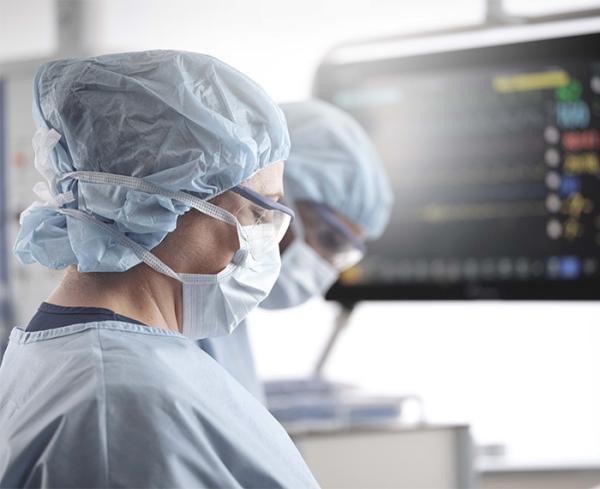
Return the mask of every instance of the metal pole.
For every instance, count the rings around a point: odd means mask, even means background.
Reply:
[[[341,333],[348,326],[352,312],[354,308],[354,304],[350,305],[342,304],[342,307],[337,316],[334,323],[334,327],[316,363],[313,374],[316,378],[321,376],[325,366],[328,361]]]
[[[88,1],[74,0],[55,0],[56,17],[58,36],[55,57],[70,57],[83,56],[90,50],[89,27],[87,23],[92,7],[92,3]]]
[[[518,22],[518,19],[512,17],[506,14],[504,7],[504,0],[486,0],[485,5],[485,23],[487,26],[496,25],[504,25]]]

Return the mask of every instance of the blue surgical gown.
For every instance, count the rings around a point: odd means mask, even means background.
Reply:
[[[265,400],[264,388],[262,383],[257,374],[256,370],[248,332],[247,322],[244,320],[230,335],[213,338],[209,338],[198,341],[198,345],[224,368],[243,386],[257,399],[264,404]]]
[[[99,321],[31,332],[14,328],[0,371],[0,487],[262,487],[312,488],[317,484],[288,435],[258,401],[192,341],[177,333],[118,321]]]

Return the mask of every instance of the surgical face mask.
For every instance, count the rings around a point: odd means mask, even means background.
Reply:
[[[238,235],[242,246],[235,254],[231,263],[222,271],[216,275],[180,274],[183,284],[183,334],[194,340],[230,334],[241,321],[267,296],[279,274],[281,265],[277,243],[269,246],[259,238],[264,230],[259,229],[264,225],[245,226]]]
[[[56,210],[71,217],[89,222],[101,227],[120,243],[134,251],[139,259],[158,272],[182,282],[183,304],[183,334],[194,340],[228,334],[268,295],[280,272],[279,242],[287,230],[293,214],[291,210],[244,187],[237,187],[232,190],[251,202],[239,210],[239,218],[219,207],[184,192],[171,192],[144,180],[133,177],[97,172],[73,172],[63,175],[84,182],[122,186],[149,193],[159,194],[181,202],[205,214],[236,227],[240,247],[234,255],[229,265],[218,274],[189,274],[176,272],[150,252],[112,227],[89,214],[76,209],[60,208]]]
[[[283,253],[281,272],[269,296],[260,304],[260,308],[271,309],[278,309],[289,308],[301,305],[310,299],[317,296],[323,296],[331,286],[338,278],[338,271],[317,253],[302,239],[296,238]]]
[[[239,187],[232,190],[254,203],[239,210],[241,220],[248,222],[255,220],[255,224],[238,227],[238,236],[240,247],[229,266],[217,275],[181,274],[183,281],[183,333],[193,339],[199,339],[230,334],[235,328],[270,292],[280,272],[281,265],[278,245],[287,230],[293,212],[281,205],[269,200],[246,188]]]

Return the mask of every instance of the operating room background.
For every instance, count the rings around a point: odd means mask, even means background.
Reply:
[[[600,308],[597,303],[534,303],[466,302],[440,303],[385,302],[359,304],[325,371],[326,376],[376,393],[420,395],[424,400],[427,419],[432,422],[469,422],[478,444],[505,444],[507,458],[519,464],[599,462],[600,453],[600,329],[597,324]],[[84,36],[78,49],[90,54],[157,48],[185,49],[213,54],[253,77],[280,103],[309,97],[314,73],[326,52],[340,42],[482,22],[485,13],[483,1],[305,0],[298,2],[275,0],[168,1],[148,0],[86,0]],[[309,375],[333,323],[338,305],[315,300],[293,311],[257,312],[250,318],[252,341],[260,374],[266,379]],[[0,65],[54,56],[60,34],[55,3],[49,0],[0,0]],[[42,301],[57,277],[37,267],[25,275],[10,257],[11,278],[16,280],[8,284],[17,322],[22,323],[31,312],[31,305]],[[7,126],[7,172],[12,186],[7,197],[20,202],[33,201],[34,172],[22,170],[33,165],[26,129],[15,138]],[[536,13],[600,4],[600,2],[567,0],[513,0],[505,3],[515,13]],[[29,110],[20,110],[10,120],[33,132]],[[19,107],[28,107],[26,83],[10,95],[18,98]],[[7,111],[14,110],[16,99],[6,98]],[[16,217],[12,215],[10,240],[15,235]]]

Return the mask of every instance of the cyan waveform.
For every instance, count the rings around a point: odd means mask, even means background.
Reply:
[[[590,110],[588,104],[582,100],[574,102],[558,102],[556,105],[556,119],[558,127],[562,129],[582,129],[588,127],[590,122]]]

